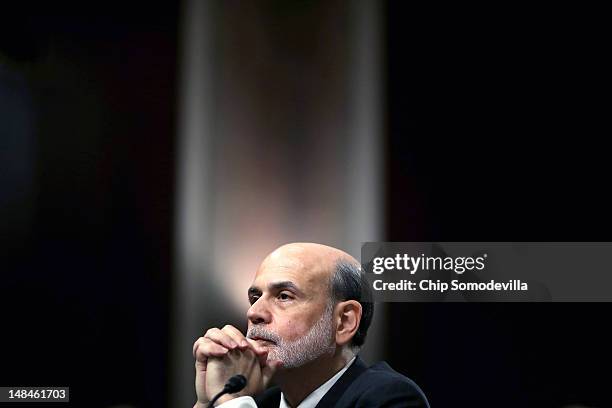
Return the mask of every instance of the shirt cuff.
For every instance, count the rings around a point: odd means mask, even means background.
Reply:
[[[249,396],[242,396],[227,401],[217,406],[217,407],[228,408],[258,408],[253,398]]]

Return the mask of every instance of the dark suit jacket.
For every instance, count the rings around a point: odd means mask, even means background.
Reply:
[[[369,407],[409,407],[430,408],[426,398],[416,383],[395,371],[386,362],[380,362],[368,368],[358,356],[353,363],[325,395],[317,405],[317,408],[348,407],[364,408]],[[263,408],[279,408],[281,390],[277,387],[272,387],[256,398],[257,406]]]

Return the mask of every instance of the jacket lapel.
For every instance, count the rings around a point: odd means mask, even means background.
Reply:
[[[365,371],[367,370],[367,367],[361,358],[357,356],[354,362],[317,404],[315,408],[321,408],[334,407],[337,402],[354,380]]]

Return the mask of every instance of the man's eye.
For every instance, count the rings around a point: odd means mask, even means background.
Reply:
[[[291,300],[292,298],[290,294],[283,292],[281,292],[278,296],[279,299],[282,300]]]
[[[259,296],[258,295],[254,295],[249,297],[249,301],[251,305],[255,303],[259,298]]]

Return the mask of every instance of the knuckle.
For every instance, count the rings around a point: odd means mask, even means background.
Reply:
[[[223,332],[224,332],[231,335],[235,335],[240,332],[234,327],[230,325],[227,325],[223,327]]]
[[[214,337],[218,335],[219,329],[215,328],[208,329],[204,336],[204,338],[210,338]]]
[[[210,348],[215,346],[216,344],[215,342],[207,339],[202,343],[202,348],[209,350]]]
[[[196,354],[197,357],[211,357],[215,352],[215,350],[210,348],[204,348],[206,349],[199,350]]]

